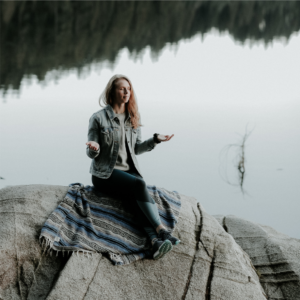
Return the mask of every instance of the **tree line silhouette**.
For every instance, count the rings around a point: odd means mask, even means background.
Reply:
[[[1,51],[0,87],[4,92],[9,89],[19,89],[22,79],[35,74],[39,80],[43,80],[48,71],[57,70],[58,74],[75,68],[80,73],[84,67],[92,64],[107,61],[113,63],[116,59],[120,49],[127,48],[133,56],[140,54],[145,47],[150,46],[153,55],[159,55],[160,50],[168,43],[176,43],[180,40],[190,38],[198,33],[204,34],[214,28],[220,32],[227,32],[237,41],[243,43],[248,40],[254,42],[261,41],[266,44],[277,38],[288,38],[300,29],[300,2],[296,1],[169,1],[163,2],[159,1],[0,1]]]

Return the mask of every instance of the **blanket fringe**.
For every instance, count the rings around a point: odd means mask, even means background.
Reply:
[[[54,242],[55,241],[52,241],[48,238],[44,236],[41,236],[39,240],[42,250],[42,255],[51,256],[56,252],[56,257],[58,256],[59,252],[63,252],[62,253],[63,258],[66,251],[68,256],[70,253],[71,251],[71,255],[75,255],[78,256],[78,254],[88,258],[93,257],[93,253],[92,251],[84,250],[61,250],[55,249]]]

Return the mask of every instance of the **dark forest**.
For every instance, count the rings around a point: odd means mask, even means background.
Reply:
[[[300,2],[294,1],[180,1],[173,2],[145,1],[40,1],[1,1],[1,62],[0,81],[2,92],[11,89],[19,89],[22,79],[35,74],[39,80],[43,80],[47,72],[54,70],[61,72],[76,68],[79,74],[82,68],[93,63],[107,61],[114,62],[120,49],[127,48],[133,56],[138,55],[146,46],[150,46],[153,55],[158,55],[160,50],[168,43],[176,43],[180,40],[190,38],[199,33],[203,35],[214,28],[220,32],[227,32],[238,42],[262,42],[267,45],[277,38],[288,38],[300,29]]]

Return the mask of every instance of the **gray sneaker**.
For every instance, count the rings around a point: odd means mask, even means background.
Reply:
[[[160,239],[158,239],[154,242],[153,247],[153,259],[156,260],[160,259],[161,258],[170,251],[171,251],[173,247],[172,248],[172,243],[168,240],[163,241]]]

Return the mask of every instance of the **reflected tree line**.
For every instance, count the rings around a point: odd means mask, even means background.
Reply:
[[[288,39],[292,33],[299,31],[300,27],[300,2],[294,1],[178,1],[174,2],[144,1],[0,1],[1,27],[1,58],[0,81],[2,92],[11,89],[18,90],[23,78],[35,74],[40,81],[44,80],[46,73],[56,69],[58,74],[75,68],[80,74],[83,68],[92,64],[107,61],[113,63],[116,59],[120,49],[127,47],[133,57],[140,54],[148,45],[153,55],[159,55],[160,50],[168,43],[176,43],[182,39],[190,38],[199,33],[203,35],[214,28],[220,32],[228,31],[236,41],[243,43],[247,41],[261,41],[267,44],[277,38],[283,37]]]

